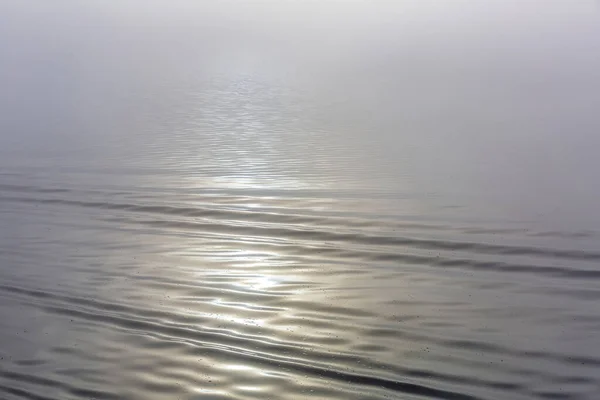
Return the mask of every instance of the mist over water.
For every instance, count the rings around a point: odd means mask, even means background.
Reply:
[[[314,1],[70,1],[48,2],[6,0],[0,3],[0,399],[443,399],[466,400],[598,399],[600,395],[600,219],[597,178],[600,123],[600,6],[592,1]]]

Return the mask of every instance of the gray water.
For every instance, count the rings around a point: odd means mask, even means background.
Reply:
[[[600,167],[600,4],[592,1],[291,1],[61,1],[3,0],[0,9],[0,399],[398,399],[509,400],[560,399],[595,400],[600,398],[600,223],[598,174]]]

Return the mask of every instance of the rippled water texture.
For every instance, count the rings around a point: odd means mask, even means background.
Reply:
[[[600,399],[600,223],[599,200],[600,8],[593,1],[321,1],[99,1],[4,1],[0,12],[0,399],[438,399],[467,400]]]

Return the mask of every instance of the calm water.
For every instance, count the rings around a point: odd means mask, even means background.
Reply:
[[[600,4],[592,1],[303,1],[57,1],[49,2],[4,0],[0,10],[0,399],[442,399],[465,400],[600,399],[600,220],[598,179],[600,132]]]

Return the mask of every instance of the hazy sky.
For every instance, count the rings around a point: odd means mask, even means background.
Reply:
[[[283,1],[159,1],[155,0],[91,1],[58,0],[53,2],[6,0],[0,3],[0,104],[3,109],[0,144],[60,146],[58,138],[73,140],[121,131],[120,143],[157,127],[185,111],[187,119],[203,119],[199,104],[229,97],[205,91],[216,76],[231,83],[227,90],[248,85],[261,93],[254,102],[268,108],[281,120],[328,132],[321,147],[328,150],[326,143],[352,143],[369,171],[383,171],[405,159],[399,170],[414,177],[423,190],[504,195],[508,203],[517,191],[523,203],[572,195],[561,202],[591,210],[596,197],[595,174],[598,169],[600,82],[600,9],[597,1],[531,0],[379,1],[375,0]]]

